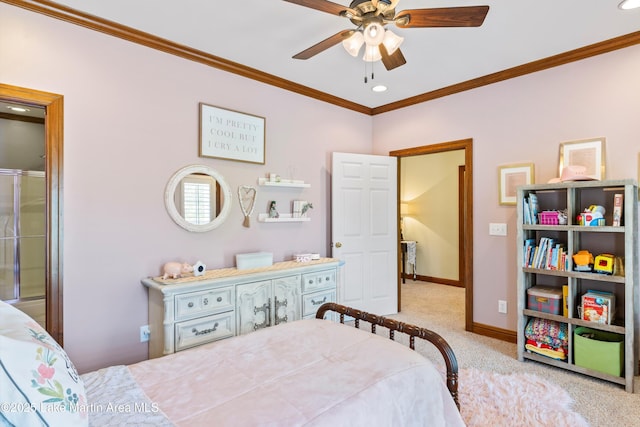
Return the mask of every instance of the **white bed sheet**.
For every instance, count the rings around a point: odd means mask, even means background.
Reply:
[[[326,320],[309,319],[289,323],[128,366],[127,370],[148,401],[142,408],[152,409],[150,416],[164,415],[176,426],[425,426],[464,426],[463,422],[441,375],[431,362],[409,348],[377,335]],[[90,381],[85,381],[89,403],[101,401],[100,410],[111,398],[99,397],[106,387],[94,387]],[[108,414],[91,411],[90,418],[91,425],[105,425],[110,415],[119,417],[136,414]]]

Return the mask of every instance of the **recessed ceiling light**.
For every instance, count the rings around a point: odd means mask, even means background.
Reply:
[[[387,90],[387,87],[384,85],[377,85],[372,87],[372,91],[377,92],[383,92]]]
[[[635,9],[636,8],[640,7],[640,0],[623,0],[619,5],[618,7],[623,10]]]
[[[6,107],[15,112],[26,112],[31,111],[28,109],[23,107],[9,106],[8,107]]]

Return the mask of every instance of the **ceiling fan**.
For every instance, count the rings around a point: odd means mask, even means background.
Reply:
[[[448,7],[442,8],[414,9],[403,10],[396,13],[395,7],[400,0],[353,0],[348,7],[326,0],[283,0],[288,2],[347,18],[358,27],[354,29],[347,29],[339,32],[293,56],[294,59],[308,59],[341,42],[347,51],[354,56],[358,56],[361,46],[365,44],[365,53],[363,59],[370,62],[381,60],[388,71],[407,63],[399,47],[403,39],[383,27],[392,23],[401,28],[440,27],[476,27],[481,26],[489,10],[489,6]]]

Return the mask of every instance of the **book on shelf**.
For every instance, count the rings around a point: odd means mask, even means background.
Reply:
[[[526,197],[523,201],[523,218],[524,224],[532,224],[531,219],[531,214],[528,200]]]
[[[566,261],[567,263],[566,250],[564,244],[556,241],[556,239],[547,237],[541,237],[537,246],[535,243],[535,239],[531,238],[524,241],[523,256],[523,267],[551,270],[566,270]]]
[[[530,194],[529,197],[529,201],[531,212],[532,224],[537,224],[538,222],[538,216],[539,208],[538,199],[536,194]]]
[[[614,194],[613,220],[612,226],[621,226],[622,222],[622,215],[623,201],[624,195],[620,193],[616,193],[618,194]]]
[[[524,241],[523,260],[523,266],[526,267],[530,266],[530,264],[529,260],[530,260],[533,248],[535,248],[535,239],[533,238],[529,238]]]
[[[583,295],[581,300],[582,308],[582,320],[590,321],[603,324],[611,324],[615,317],[615,306],[616,302],[615,295],[609,292],[589,290],[588,292]]]
[[[529,196],[523,199],[523,224],[538,224],[538,215],[539,207],[538,202],[537,195],[533,194],[529,194]]]

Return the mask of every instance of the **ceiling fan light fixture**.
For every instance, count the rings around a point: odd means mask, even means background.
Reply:
[[[624,0],[618,5],[619,9],[625,10],[634,9],[640,7],[640,0]]]
[[[364,30],[364,39],[365,43],[369,46],[378,46],[383,40],[385,33],[383,26],[376,22],[373,22],[366,26]]]
[[[390,30],[386,30],[382,43],[383,43],[389,55],[392,55],[399,47],[402,43],[404,39],[403,37],[397,35]]]
[[[360,31],[356,31],[348,38],[342,42],[343,47],[348,53],[354,57],[358,56],[360,49],[364,42],[364,36]]]
[[[378,61],[382,59],[378,46],[374,46],[366,45],[365,48],[365,52],[363,58],[364,61],[369,62],[374,62]]]

